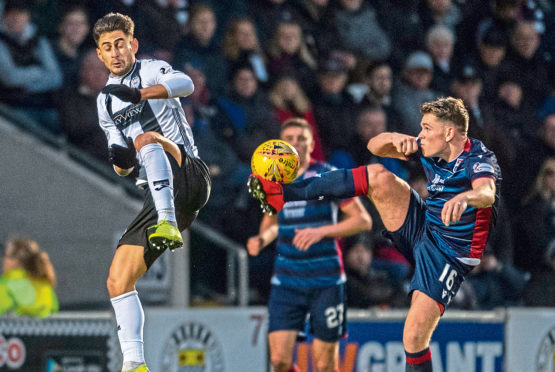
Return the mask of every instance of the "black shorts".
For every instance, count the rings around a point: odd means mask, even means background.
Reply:
[[[182,163],[181,168],[172,155],[166,153],[172,169],[173,177],[175,211],[179,230],[182,231],[189,227],[195,219],[199,211],[208,201],[211,187],[211,182],[208,167],[200,158],[191,158],[184,150],[183,146],[179,145],[181,151]],[[150,191],[148,186],[145,191],[145,201],[142,209],[134,220],[130,224],[118,243],[118,247],[122,245],[136,245],[144,247],[144,257],[145,263],[148,269],[166,249],[155,249],[148,243],[147,229],[151,226],[156,224],[158,217]]]

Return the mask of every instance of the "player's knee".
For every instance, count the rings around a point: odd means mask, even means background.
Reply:
[[[428,346],[428,341],[427,330],[423,326],[423,324],[413,324],[412,326],[408,327],[405,331],[403,335],[403,344],[406,351],[412,352],[416,352],[420,351],[424,349]]]
[[[134,142],[135,148],[139,150],[147,144],[158,143],[158,133],[149,131],[144,133],[140,134],[136,137]]]
[[[379,164],[372,164],[367,166],[368,177],[369,181],[369,187],[373,190],[379,189],[379,188],[383,187],[387,188],[395,179],[395,175],[386,169],[383,165]]]
[[[121,295],[125,293],[129,292],[129,285],[121,278],[119,278],[114,275],[110,274],[107,279],[107,289],[111,298]]]

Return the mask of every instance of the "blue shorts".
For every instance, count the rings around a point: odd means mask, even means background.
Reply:
[[[385,235],[391,238],[397,248],[414,267],[414,274],[410,286],[410,292],[418,290],[426,294],[446,308],[459,289],[465,277],[474,267],[461,262],[455,257],[449,256],[441,249],[441,245],[434,238],[428,226],[426,219],[426,208],[425,203],[415,191],[411,189],[411,198],[405,221],[399,230],[392,232],[388,231]]]
[[[326,342],[336,342],[346,334],[346,307],[345,284],[341,284],[330,287],[305,289],[301,288],[292,288],[274,285],[272,287],[269,302],[269,332],[280,330],[295,330],[301,332],[305,330],[305,324],[308,314],[310,331],[314,337]]]

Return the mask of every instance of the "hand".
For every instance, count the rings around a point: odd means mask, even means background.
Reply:
[[[125,140],[127,147],[119,146],[121,145],[114,144],[108,149],[109,157],[109,161],[113,164],[120,168],[125,169],[130,169],[135,165],[136,161],[136,152],[133,141],[129,136]]]
[[[102,93],[111,94],[117,97],[121,100],[126,102],[130,102],[136,104],[140,102],[142,97],[141,96],[141,91],[137,88],[132,88],[122,84],[109,84],[102,89]]]
[[[415,137],[402,134],[395,134],[392,140],[393,145],[398,152],[406,156],[414,153],[418,151],[418,147],[417,138]]]
[[[448,227],[451,222],[455,223],[459,221],[463,213],[467,208],[468,205],[466,196],[462,194],[459,194],[454,197],[445,203],[441,213],[442,222]]]
[[[247,243],[247,247],[248,253],[252,256],[257,256],[263,248],[263,242],[262,238],[258,235],[250,238],[249,239]]]
[[[320,229],[316,228],[307,228],[303,229],[295,229],[295,236],[293,239],[293,244],[298,249],[302,251],[308,250],[311,245],[316,243],[320,241],[324,236]]]

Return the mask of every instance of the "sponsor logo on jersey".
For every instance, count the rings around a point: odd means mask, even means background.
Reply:
[[[495,173],[493,166],[487,163],[476,163],[473,165],[473,169],[474,173],[487,172],[491,173]]]
[[[113,114],[112,119],[114,123],[119,130],[123,130],[125,128],[129,126],[133,123],[139,120],[141,114],[146,101],[143,101],[135,105],[131,105]]]
[[[166,341],[161,360],[160,371],[175,372],[195,371],[212,372],[225,372],[223,350],[220,342],[216,339],[215,334],[206,325],[196,322],[186,322],[176,327]]]
[[[445,180],[441,178],[438,174],[435,174],[434,178],[431,182],[431,183],[428,187],[428,191],[432,192],[435,191],[443,191],[444,187],[445,187],[444,184]]]

